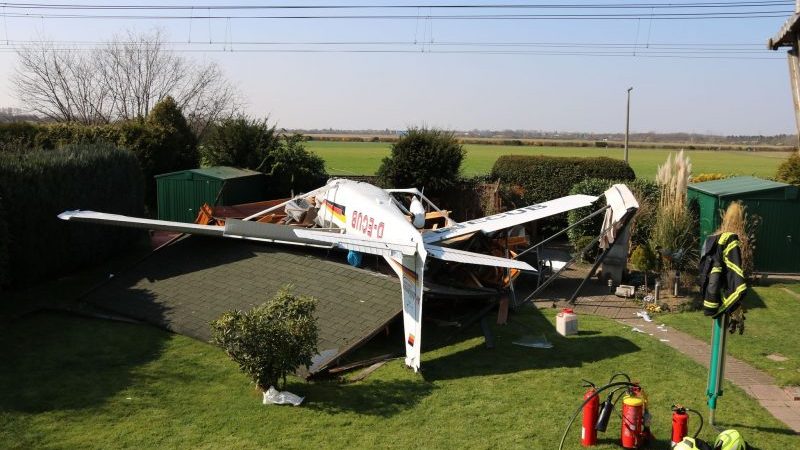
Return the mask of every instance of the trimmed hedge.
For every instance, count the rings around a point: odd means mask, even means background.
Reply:
[[[631,167],[623,161],[604,157],[593,158],[505,155],[498,158],[491,171],[491,178],[511,187],[517,198],[512,198],[518,206],[523,206],[550,200],[568,195],[574,185],[588,178],[604,178],[622,180],[635,180],[635,174]]]
[[[58,219],[56,215],[66,210],[85,209],[128,215],[141,215],[143,211],[143,178],[138,162],[132,153],[107,145],[70,145],[58,151],[35,151],[22,154],[0,154],[0,196],[7,221],[9,263],[5,283],[17,286],[27,284],[44,277],[67,273],[80,267],[99,262],[141,237],[141,231],[115,227],[64,222]]]
[[[6,214],[3,205],[3,200],[0,196],[0,292],[3,286],[8,282],[8,244],[9,238]]]
[[[637,179],[632,181],[591,178],[578,183],[570,190],[570,194],[583,194],[596,196],[600,195],[614,184],[623,183],[630,188],[640,205],[632,230],[631,241],[633,245],[645,244],[649,241],[656,210],[659,202],[660,192],[658,185],[653,181],[645,179]],[[586,236],[596,237],[601,230],[604,215],[598,215],[592,219],[582,223],[567,232],[571,245],[577,250],[586,245]],[[572,225],[595,210],[596,208],[589,207],[570,211],[567,215],[568,225]]]
[[[509,155],[505,155],[498,158],[493,167],[490,176],[491,180],[500,180],[504,202],[512,207],[520,207],[567,196],[574,185],[586,179],[603,177],[621,180],[634,180],[635,174],[631,167],[623,161],[604,157],[593,158]],[[545,228],[559,229],[566,226],[565,214],[543,220],[541,224]]]
[[[86,125],[75,123],[51,123],[47,124],[13,123],[0,124],[0,153],[27,153],[33,151],[59,149],[71,144],[108,144],[132,151],[138,160],[145,180],[145,198],[150,208],[155,207],[156,195],[155,175],[180,170],[197,168],[199,164],[199,156],[196,137],[192,134],[182,114],[170,97],[166,97],[155,106],[146,120],[127,121],[104,125]]]

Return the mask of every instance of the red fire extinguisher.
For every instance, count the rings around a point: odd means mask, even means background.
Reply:
[[[680,405],[673,405],[672,412],[673,410],[672,419],[672,436],[671,441],[673,447],[683,440],[683,439],[688,433],[688,416],[686,408]]]
[[[643,424],[644,412],[645,407],[643,398],[636,396],[625,396],[623,400],[621,436],[621,443],[624,448],[631,449],[639,448],[644,442]]]
[[[593,397],[586,402],[583,408],[583,417],[581,433],[581,444],[585,447],[592,446],[597,443],[597,431],[595,427],[598,418],[599,402],[599,397],[596,393],[596,387],[591,384],[584,396],[584,402],[591,397]]]

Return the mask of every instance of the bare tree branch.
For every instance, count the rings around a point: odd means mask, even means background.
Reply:
[[[201,134],[213,120],[230,116],[239,110],[240,106],[235,88],[227,81],[222,70],[214,63],[200,64],[178,55],[166,48],[164,34],[159,29],[146,33],[128,32],[115,37],[103,47],[85,52],[75,49],[58,47],[46,42],[17,50],[19,62],[13,80],[18,98],[30,109],[52,120],[93,124],[146,117],[155,104],[166,96],[175,98],[196,133]]]

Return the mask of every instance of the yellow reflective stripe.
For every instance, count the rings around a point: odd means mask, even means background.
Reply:
[[[744,278],[744,274],[741,268],[731,261],[726,256],[724,259],[727,267],[741,277]]]
[[[718,242],[720,245],[724,245],[733,233],[731,232],[725,232],[721,234],[719,240],[718,238]]]
[[[713,302],[706,300],[703,303],[703,307],[706,308],[715,308],[719,307],[719,303]]]
[[[713,267],[710,273],[721,273],[722,271],[722,267]]]
[[[744,278],[744,274],[741,268],[730,260],[728,257],[728,253],[740,245],[738,240],[735,240],[729,243],[723,252],[723,258],[725,263],[727,267],[741,277]]]
[[[726,309],[733,303],[737,300],[740,295],[744,292],[747,287],[745,284],[741,284],[728,296],[724,298],[724,309]]]

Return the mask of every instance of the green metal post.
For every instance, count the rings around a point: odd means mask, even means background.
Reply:
[[[709,422],[713,427],[715,424],[715,413],[717,406],[717,399],[723,395],[722,383],[724,379],[726,333],[728,322],[728,318],[727,314],[723,314],[713,320],[712,326],[711,359],[710,358],[709,373],[706,394],[708,398],[707,402],[709,409]]]

